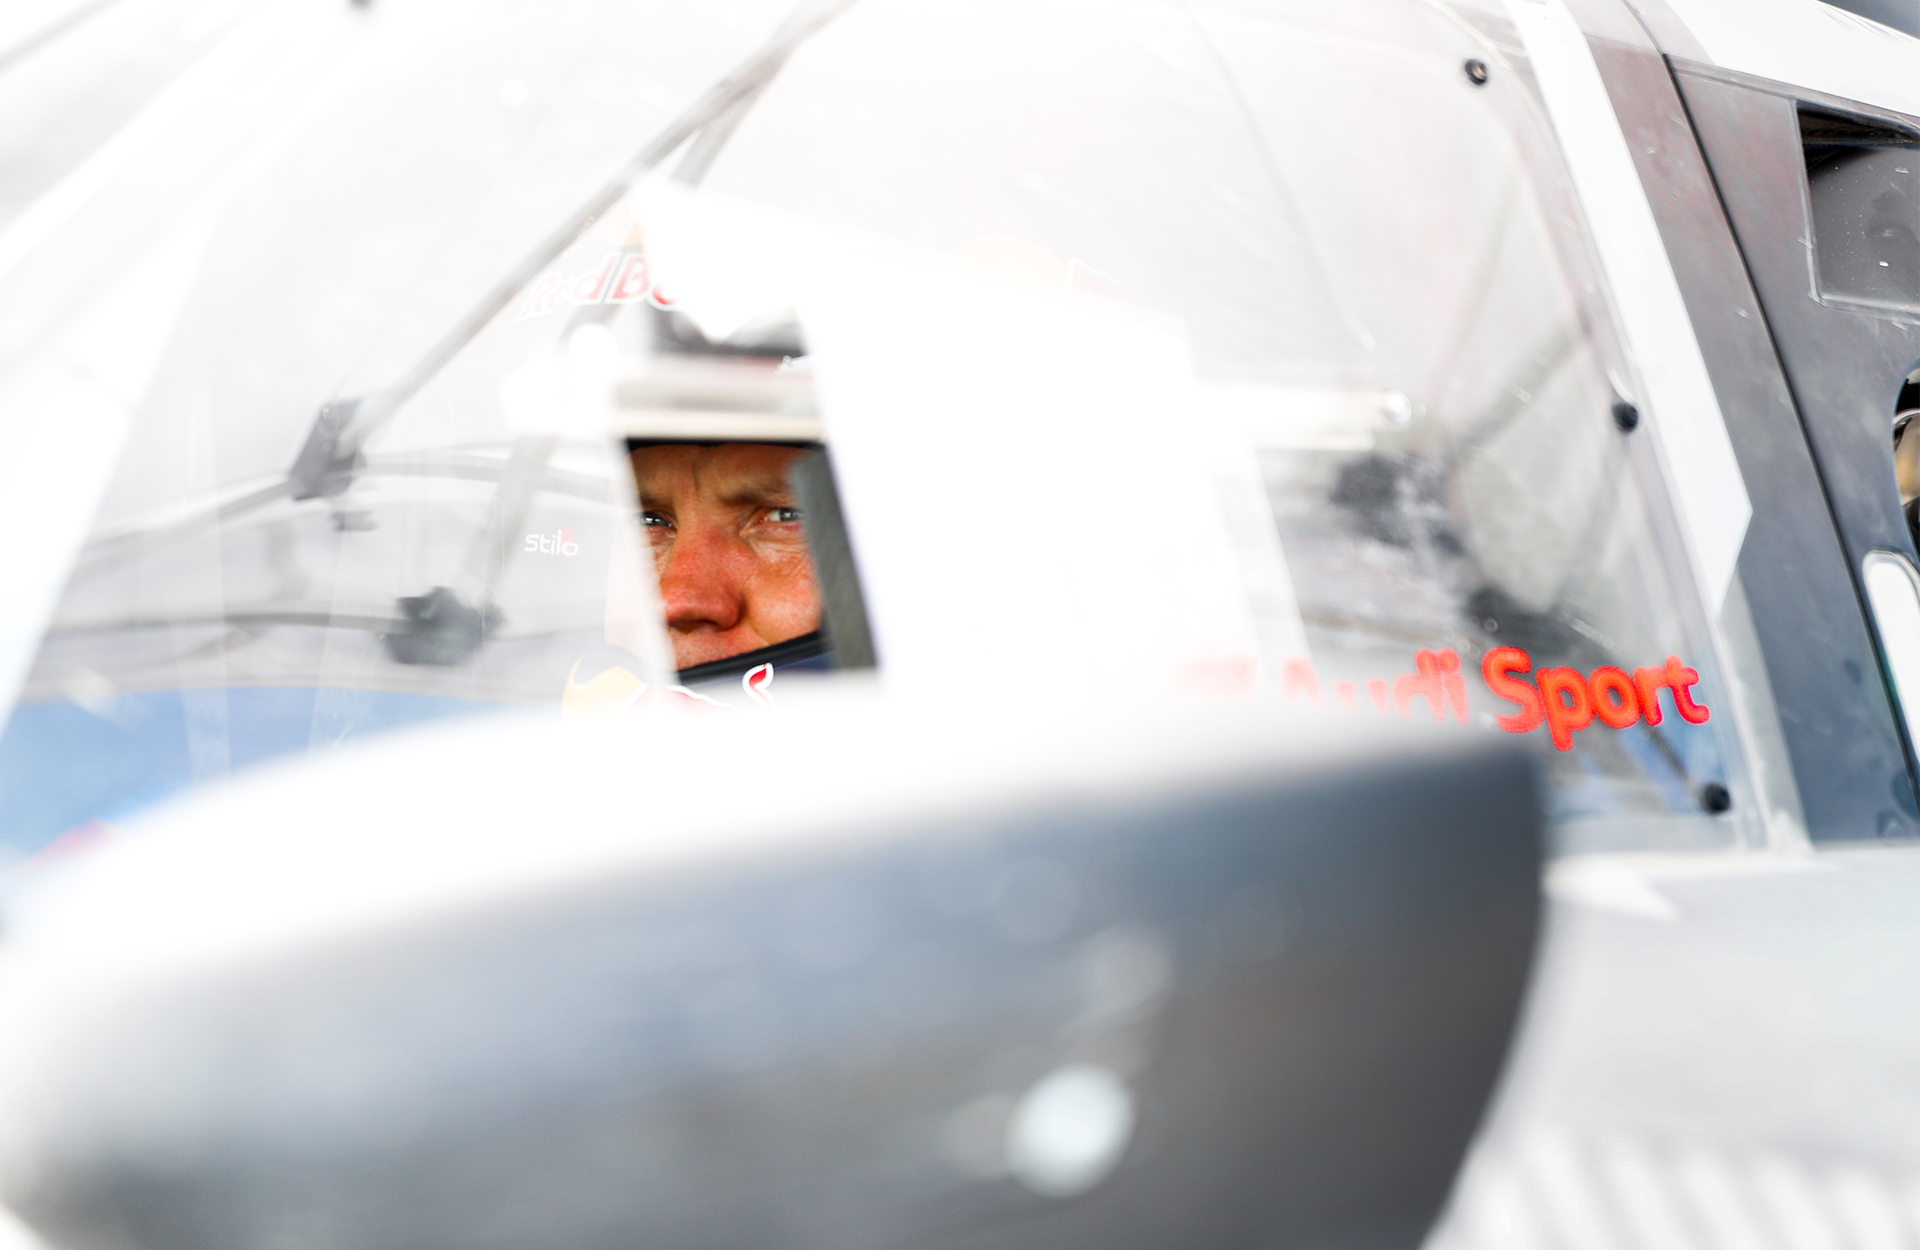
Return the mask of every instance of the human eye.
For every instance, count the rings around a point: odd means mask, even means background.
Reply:
[[[767,518],[770,522],[785,524],[796,524],[802,522],[803,515],[800,509],[791,507],[774,507],[768,509]]]
[[[641,525],[648,530],[664,530],[673,528],[671,519],[662,512],[651,510],[643,510],[640,514]]]

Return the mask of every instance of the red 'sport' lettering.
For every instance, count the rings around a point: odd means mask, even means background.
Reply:
[[[1528,654],[1520,648],[1504,646],[1491,649],[1482,660],[1482,676],[1493,693],[1518,705],[1517,713],[1495,717],[1496,723],[1503,730],[1513,733],[1527,733],[1540,724],[1544,714],[1540,695],[1530,683],[1516,679],[1510,674],[1530,672],[1533,664]]]
[[[1682,718],[1691,723],[1697,724],[1706,722],[1710,715],[1708,709],[1696,703],[1690,696],[1690,688],[1700,680],[1697,671],[1683,665],[1677,656],[1669,656],[1666,661],[1665,670],[1667,681],[1673,692],[1676,708]]]
[[[1587,726],[1593,719],[1593,711],[1586,682],[1577,669],[1566,667],[1541,669],[1537,681],[1545,707],[1545,717],[1552,740],[1558,750],[1570,750],[1572,733]]]
[[[1632,678],[1622,669],[1612,666],[1603,666],[1594,670],[1588,679],[1594,716],[1607,725],[1616,729],[1628,727],[1636,722],[1640,715],[1639,698]]]
[[[1710,710],[1691,696],[1700,674],[1671,655],[1663,666],[1628,670],[1605,664],[1584,675],[1573,667],[1546,667],[1527,680],[1533,669],[1532,657],[1520,647],[1502,646],[1487,651],[1480,668],[1489,691],[1515,705],[1512,714],[1493,717],[1499,728],[1511,733],[1528,733],[1544,723],[1557,750],[1570,751],[1574,734],[1596,721],[1615,729],[1626,729],[1643,719],[1655,726],[1663,719],[1657,693],[1664,687],[1672,692],[1676,711],[1691,724],[1707,722]],[[1376,711],[1408,717],[1417,701],[1424,700],[1434,720],[1444,721],[1449,711],[1461,725],[1470,722],[1469,698],[1458,652],[1451,649],[1422,649],[1415,652],[1414,671],[1391,679],[1340,680],[1331,683],[1333,697],[1346,709],[1354,709],[1362,686]],[[1308,658],[1292,655],[1281,663],[1283,700],[1323,705],[1322,683]]]
[[[1639,694],[1642,713],[1648,725],[1658,725],[1663,721],[1663,715],[1658,696],[1659,690],[1668,684],[1668,677],[1665,668],[1639,668],[1634,671],[1633,679]]]
[[[1671,655],[1663,667],[1635,669],[1630,677],[1624,669],[1610,665],[1598,667],[1584,679],[1577,669],[1566,667],[1541,669],[1533,686],[1512,675],[1530,671],[1532,661],[1525,651],[1512,647],[1495,647],[1487,653],[1482,664],[1483,676],[1493,693],[1518,705],[1516,714],[1495,718],[1499,727],[1509,732],[1526,733],[1545,721],[1557,750],[1571,750],[1572,734],[1597,720],[1614,729],[1624,729],[1644,718],[1649,725],[1658,725],[1664,717],[1657,696],[1663,687],[1673,692],[1675,709],[1688,723],[1701,724],[1709,720],[1709,709],[1692,698],[1691,688],[1699,682],[1699,674]]]

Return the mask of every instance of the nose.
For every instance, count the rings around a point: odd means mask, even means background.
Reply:
[[[745,613],[745,576],[750,557],[742,546],[711,526],[697,525],[682,527],[657,569],[667,628],[676,633],[725,632],[739,625]]]

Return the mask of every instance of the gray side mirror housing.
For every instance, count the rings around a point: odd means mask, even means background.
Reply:
[[[1515,751],[1478,742],[1452,750],[1358,754],[1301,768],[1273,762],[1128,793],[1065,785],[972,813],[909,803],[858,838],[596,877],[254,961],[120,998],[74,1027],[75,1075],[10,1073],[7,1088],[36,1090],[0,1157],[5,1201],[61,1249],[236,1250],[241,1247],[964,1247],[1416,1247],[1439,1210],[1500,1070],[1528,977],[1539,914],[1541,802],[1533,766]]]

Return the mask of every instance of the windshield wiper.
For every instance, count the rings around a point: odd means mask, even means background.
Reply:
[[[579,239],[580,233],[629,193],[636,184],[691,139],[695,141],[675,176],[681,182],[698,182],[745,113],[800,46],[852,4],[854,0],[803,0],[764,47],[717,83],[658,134],[610,181],[569,218],[566,224],[529,253],[393,384],[365,395],[331,402],[322,407],[289,473],[290,495],[296,500],[337,496],[352,484],[366,439],[414,396],[532,281]]]

